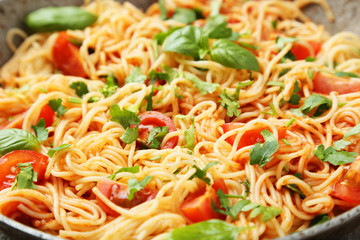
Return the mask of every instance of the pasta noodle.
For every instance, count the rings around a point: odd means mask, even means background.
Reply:
[[[183,203],[205,185],[204,179],[208,178],[207,192],[218,178],[224,180],[229,195],[241,195],[260,209],[282,209],[264,222],[263,214],[253,218],[250,211],[239,211],[234,218],[227,215],[225,221],[235,226],[252,227],[239,233],[238,239],[266,239],[279,237],[308,228],[315,217],[325,213],[330,219],[357,204],[334,196],[334,185],[341,182],[353,165],[345,164],[335,165],[327,161],[322,161],[314,151],[322,144],[326,150],[360,122],[359,91],[318,93],[332,104],[315,118],[315,108],[307,112],[300,106],[316,92],[316,84],[324,87],[326,83],[315,83],[316,74],[352,73],[351,78],[342,76],[356,88],[359,81],[355,75],[360,74],[359,39],[354,33],[345,32],[330,36],[323,27],[312,22],[300,11],[302,7],[311,3],[317,3],[324,7],[330,19],[333,17],[327,3],[321,0],[271,1],[249,1],[223,0],[220,12],[227,20],[229,28],[240,36],[235,42],[249,50],[256,58],[260,66],[260,71],[230,68],[212,59],[210,55],[198,59],[165,50],[153,40],[156,35],[173,27],[185,27],[183,23],[172,18],[161,20],[159,4],[154,4],[144,13],[128,2],[123,4],[108,0],[98,0],[84,3],[84,9],[98,16],[97,22],[83,30],[66,30],[69,37],[80,41],[79,58],[87,77],[70,76],[57,71],[53,59],[53,50],[60,33],[38,33],[28,36],[20,29],[9,30],[7,41],[15,55],[0,69],[0,126],[17,127],[35,134],[32,126],[37,125],[43,108],[53,99],[62,99],[60,103],[67,111],[57,116],[55,122],[47,127],[49,136],[37,151],[45,155],[53,147],[64,146],[49,158],[43,181],[36,183],[36,189],[5,188],[0,193],[0,213],[46,232],[68,239],[165,239],[172,230],[194,223],[182,210]],[[127,144],[122,139],[128,128],[114,120],[113,106],[117,104],[120,109],[132,109],[135,105],[142,114],[152,100],[152,110],[162,113],[173,121],[175,129],[166,134],[159,149],[141,149],[137,141]],[[130,208],[122,206],[111,200],[99,187],[99,183],[113,174],[113,180],[128,186],[131,179],[145,180],[148,175],[152,177],[145,188],[157,195]],[[257,147],[264,147],[269,140],[263,135],[266,141],[263,145],[255,144],[259,140],[244,146],[243,141],[251,137],[248,132],[267,129],[279,147],[264,165],[249,163]],[[165,72],[166,66],[179,73],[152,93],[153,86],[145,81],[126,82],[138,67],[147,77],[151,71]],[[212,12],[211,0],[166,0],[165,4],[170,14],[178,8],[200,9],[207,18]],[[239,82],[244,83],[235,101],[241,113],[229,117],[229,105],[222,104],[221,94],[235,95]],[[106,77],[112,74],[119,87],[106,97],[102,91],[107,86]],[[79,98],[71,85],[80,81],[85,83],[88,89],[78,103],[72,99]],[[317,59],[291,59],[288,52],[295,54],[295,45]],[[347,152],[360,152],[360,138],[354,135],[346,148]],[[202,93],[193,78],[209,84],[219,84],[215,90]],[[202,179],[193,175],[202,170],[213,162]],[[12,43],[16,35],[25,39],[18,48]],[[206,19],[198,19],[191,24],[197,27],[204,27]],[[195,135],[193,150],[188,136],[193,126]],[[139,166],[139,172],[117,171],[122,168],[129,168]],[[223,127],[226,122],[242,124],[227,130]],[[229,197],[230,206],[242,199]],[[104,209],[104,204],[119,216],[114,216]],[[176,139],[177,143],[173,148],[164,146]],[[295,93],[298,97],[298,104],[291,104]],[[314,47],[314,42],[322,46],[320,50]],[[210,46],[216,40],[210,39]]]

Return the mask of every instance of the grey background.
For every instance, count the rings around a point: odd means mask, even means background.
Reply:
[[[324,12],[320,6],[314,5],[305,8],[305,12],[311,19],[317,23],[324,24],[326,29],[333,34],[340,31],[351,31],[357,33],[360,37],[360,0],[328,0],[329,3],[335,15],[335,22],[330,22],[328,21]],[[53,0],[0,0],[0,41],[1,45],[0,52],[0,65],[8,59],[10,55],[10,51],[4,47],[5,32],[10,28],[16,26],[23,26],[20,20],[25,15],[27,11],[31,11],[44,6],[53,5],[59,5],[59,1]],[[341,236],[328,237],[325,239],[356,240],[360,239],[360,221],[357,227],[353,228],[347,233],[340,233]],[[156,0],[131,0],[134,4],[144,9],[145,9],[148,4]],[[14,229],[1,228],[0,231],[0,240],[11,240],[4,233],[9,233],[14,231]],[[60,0],[61,5],[67,5],[80,4],[82,0]],[[301,239],[295,233],[293,239]],[[29,239],[26,237],[18,237],[13,239]],[[45,236],[38,236],[41,238]]]

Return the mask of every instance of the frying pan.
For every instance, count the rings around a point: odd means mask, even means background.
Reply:
[[[25,15],[30,12],[42,7],[48,6],[69,5],[81,5],[84,0],[0,0],[0,66],[6,62],[12,55],[6,44],[6,32],[11,28],[16,27],[25,28],[23,21]],[[350,210],[323,224],[290,235],[279,239],[278,240],[332,239],[349,240],[360,239],[360,206]],[[333,34],[340,31],[351,31],[360,35],[360,0],[328,0],[336,18],[334,22],[329,22],[320,6],[309,6],[304,9],[306,15],[310,17],[314,22],[323,24],[328,31]],[[24,225],[8,218],[4,216],[0,215],[0,240],[19,239],[26,239],[33,240],[37,239],[56,240],[61,240],[59,238]],[[133,4],[142,9],[144,9],[157,0],[130,0]]]

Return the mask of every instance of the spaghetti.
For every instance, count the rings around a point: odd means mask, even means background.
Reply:
[[[329,219],[359,203],[347,197],[345,190],[358,190],[355,155],[360,149],[360,140],[354,127],[360,122],[359,87],[360,62],[359,57],[360,41],[356,35],[346,32],[328,36],[323,27],[311,22],[301,11],[301,7],[314,2],[322,5],[332,17],[325,1],[224,1],[216,13],[216,1],[200,0],[185,1],[171,0],[152,5],[145,13],[130,4],[99,0],[86,3],[82,8],[98,16],[96,22],[83,30],[69,30],[65,32],[37,33],[27,37],[20,29],[10,30],[7,38],[14,55],[0,70],[0,125],[3,130],[19,128],[31,133],[39,139],[42,131],[48,131],[36,152],[49,156],[45,169],[37,171],[35,160],[31,160],[32,166],[13,165],[5,183],[0,194],[0,210],[2,214],[63,238],[74,239],[165,239],[170,235],[176,239],[173,231],[195,222],[201,223],[211,219],[220,219],[234,226],[249,227],[237,235],[237,239],[263,239],[280,237],[307,228],[316,223],[316,219]],[[210,18],[222,16],[227,24],[222,27],[236,37],[224,40],[208,37],[209,50],[198,58],[172,50],[170,39],[177,39],[170,33],[162,44],[158,33],[205,29]],[[249,54],[255,58],[254,70],[249,70],[249,57],[244,67],[231,67],[215,56],[215,50],[227,51],[234,44],[248,50],[237,58]],[[81,64],[72,66],[68,73],[61,61],[53,58],[62,36],[66,40],[60,51],[75,51]],[[204,17],[185,24],[173,15],[182,12],[178,8],[190,10],[199,9]],[[34,188],[20,188],[18,174],[33,169],[37,174]],[[3,153],[1,165],[9,159],[25,158],[28,150],[16,149],[25,155],[15,156],[14,152]],[[16,34],[24,38],[24,42],[17,48],[11,41]],[[225,50],[214,46],[216,42],[229,45]],[[13,184],[15,177],[18,182],[17,187]],[[75,41],[82,46],[76,47]]]

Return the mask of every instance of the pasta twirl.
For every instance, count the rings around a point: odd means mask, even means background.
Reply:
[[[0,210],[2,214],[49,233],[68,239],[166,239],[175,229],[211,219],[220,219],[235,226],[251,227],[238,233],[237,239],[265,239],[279,237],[311,227],[316,217],[328,219],[358,204],[345,191],[356,191],[358,187],[356,159],[360,143],[356,126],[360,123],[359,84],[360,65],[359,56],[360,42],[357,36],[346,31],[329,37],[323,27],[311,22],[299,9],[310,3],[319,3],[331,14],[325,1],[218,1],[198,0],[186,1],[170,0],[153,5],[144,13],[131,4],[97,0],[85,3],[82,8],[98,17],[96,22],[82,30],[69,30],[65,32],[39,33],[28,36],[19,29],[9,30],[7,41],[15,55],[0,69],[0,129],[18,128],[34,134],[39,142],[16,151],[35,151],[50,156],[41,174],[33,160],[27,165],[13,165],[0,192]],[[196,33],[177,47],[185,46],[189,40],[196,51],[175,49],[169,39],[177,41],[176,33],[185,35],[192,31]],[[77,65],[68,71],[55,56],[70,50]],[[30,187],[21,188],[19,174],[36,174],[30,181]],[[18,48],[11,41],[18,34],[25,40]],[[3,161],[15,155],[10,152],[2,157]],[[54,50],[63,41],[60,53]],[[200,206],[207,210],[198,216]]]

